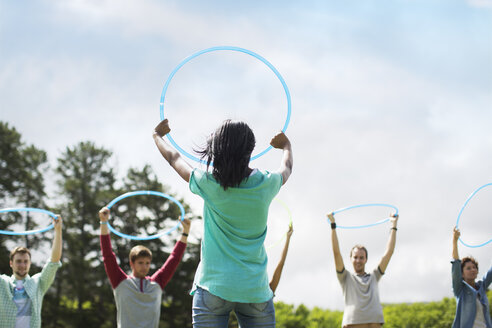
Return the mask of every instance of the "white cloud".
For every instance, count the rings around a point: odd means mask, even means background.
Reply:
[[[471,6],[485,8],[491,8],[492,6],[492,1],[490,0],[467,0],[467,3],[471,5]]]
[[[209,14],[205,17],[199,13],[183,10],[174,4],[149,0],[135,1],[131,0],[117,1],[113,0],[99,1],[58,1],[59,13],[59,19],[69,23],[74,21],[83,28],[109,28],[114,27],[123,32],[123,34],[131,38],[154,36],[165,39],[156,42],[172,42],[173,47],[168,50],[173,51],[179,45],[196,50],[200,48],[215,45],[229,45],[240,39],[243,45],[253,42],[257,44],[263,32],[249,21],[216,15]],[[248,35],[244,35],[243,31],[248,31],[250,36],[254,35],[254,39],[248,39]],[[269,44],[265,39],[264,45]]]

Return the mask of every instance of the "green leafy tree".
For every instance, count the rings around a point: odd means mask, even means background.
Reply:
[[[390,327],[400,327],[413,328],[434,327],[438,328],[445,327],[450,327],[454,318],[456,307],[456,303],[454,299],[449,298],[445,298],[441,301],[437,302],[402,304],[390,304],[384,305],[383,310],[386,323],[385,326]]]
[[[39,149],[32,145],[27,145],[23,142],[20,134],[15,128],[4,122],[0,122],[0,206],[3,207],[6,205],[18,207],[34,207],[45,208],[44,198],[46,195],[43,175],[47,167],[47,155],[45,151]],[[13,224],[22,226],[24,231],[34,229],[36,225],[30,212],[13,213],[3,214],[0,221],[0,229],[4,230],[8,230]],[[27,235],[22,237],[18,236],[9,236],[8,240],[15,244],[24,246],[30,248],[39,248],[42,241],[47,241],[46,236],[40,235]],[[5,238],[0,239],[0,270],[3,272],[9,272],[8,250],[5,245]],[[35,264],[32,268],[35,272],[38,268]]]
[[[308,318],[308,322],[307,328],[318,328],[337,327],[341,327],[343,315],[343,311],[329,311],[323,310],[317,307],[315,307],[310,313]]]
[[[309,312],[308,308],[301,304],[300,306],[296,308],[292,305],[286,304],[282,302],[275,302],[276,317],[277,327],[286,328],[307,328]]]
[[[20,133],[15,128],[10,126],[7,122],[0,121],[0,194],[1,206],[4,206],[6,198],[14,196],[20,187],[19,177],[23,174],[23,160],[21,150],[23,146]]]
[[[93,142],[81,142],[72,147],[67,147],[58,159],[58,165],[55,170],[59,177],[60,196],[59,209],[63,213],[65,230],[64,234],[63,267],[58,271],[58,275],[55,281],[55,294],[50,311],[45,311],[47,327],[103,327],[108,319],[107,311],[113,307],[111,303],[112,295],[110,287],[105,281],[106,278],[101,264],[98,234],[99,221],[96,217],[101,205],[116,194],[114,189],[115,177],[114,169],[110,164],[111,152],[103,148],[97,147]]]

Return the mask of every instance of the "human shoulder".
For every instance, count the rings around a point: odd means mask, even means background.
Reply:
[[[10,283],[11,281],[11,276],[5,275],[6,274],[1,274],[0,277],[0,281],[3,283]]]
[[[253,173],[250,175],[250,179],[251,178],[261,179],[263,182],[267,182],[275,184],[282,184],[282,174],[278,172],[271,172],[267,170],[258,169],[254,169]]]
[[[214,178],[212,173],[208,172],[208,171],[197,168],[194,168],[191,173],[190,178],[190,184],[199,184],[203,181],[212,181],[216,182],[215,178]]]
[[[347,278],[350,274],[350,272],[346,270],[345,266],[341,271],[336,271],[337,277],[338,280],[340,284],[345,285]]]

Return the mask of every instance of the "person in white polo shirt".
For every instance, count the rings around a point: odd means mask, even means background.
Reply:
[[[368,273],[365,270],[368,256],[367,249],[361,245],[355,245],[350,252],[350,258],[353,266],[354,272],[348,272],[345,267],[340,251],[336,229],[336,225],[333,213],[329,213],[328,217],[331,223],[332,233],[332,245],[337,275],[339,281],[343,290],[345,308],[342,323],[342,327],[347,328],[380,328],[384,323],[383,312],[379,297],[378,284],[380,278],[384,275],[395,248],[398,215],[391,217],[391,229],[386,251],[379,263],[378,267]]]

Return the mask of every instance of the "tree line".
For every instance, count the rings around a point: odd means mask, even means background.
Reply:
[[[445,298],[440,301],[432,302],[425,302],[394,304],[383,304],[383,312],[385,321],[384,328],[447,328],[451,327],[455,316],[456,306],[456,302],[454,298]],[[336,311],[326,310],[316,307],[310,310],[302,304],[296,307],[282,302],[275,302],[277,327],[284,328],[336,328],[341,327],[343,311]],[[488,290],[487,295],[489,300],[489,304],[492,304],[492,291]],[[489,310],[492,314],[490,307]]]

